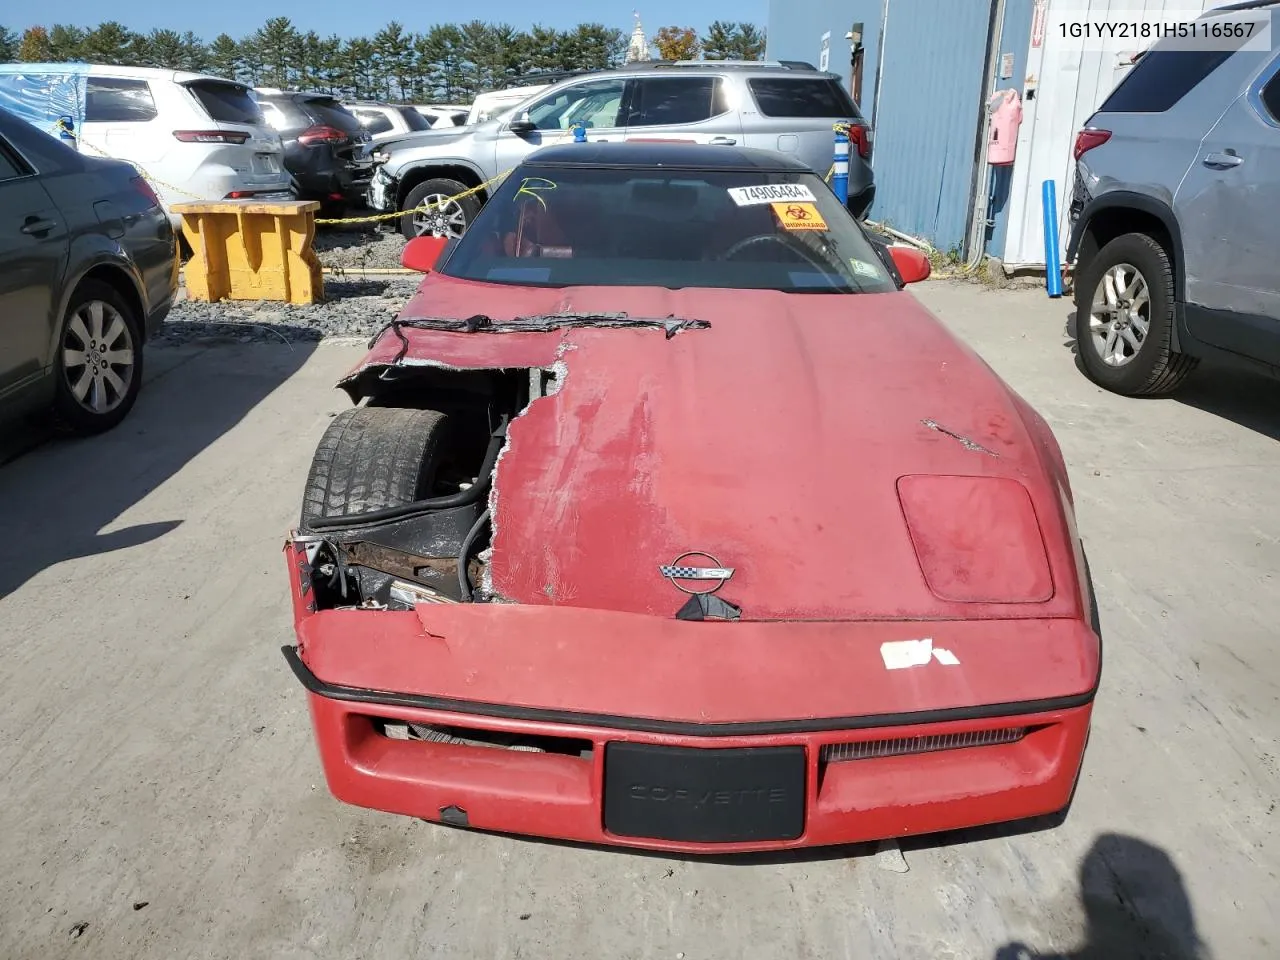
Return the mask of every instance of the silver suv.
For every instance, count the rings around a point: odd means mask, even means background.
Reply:
[[[1174,391],[1203,356],[1246,361],[1270,373],[1280,372],[1280,128],[1280,53],[1275,50],[1192,50],[1163,39],[1142,56],[1077,135],[1068,263],[1075,258],[1075,336],[1084,373],[1100,386],[1125,395],[1159,394]],[[1266,22],[1278,4],[1252,2],[1211,10],[1203,18]]]
[[[765,149],[792,155],[820,174],[827,174],[833,160],[833,123],[850,123],[849,210],[864,218],[874,199],[870,129],[837,76],[797,62],[698,61],[677,63],[655,62],[573,77],[540,91],[496,117],[469,127],[426,132],[378,145],[373,155],[375,170],[368,192],[369,205],[382,213],[430,206],[495,178],[541,146],[574,140],[573,127],[583,122],[590,141],[674,140]],[[404,235],[460,236],[484,201],[484,191],[422,212],[407,214],[401,222]]]

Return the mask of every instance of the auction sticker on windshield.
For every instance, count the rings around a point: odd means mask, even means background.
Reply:
[[[801,202],[774,202],[771,206],[781,226],[786,230],[803,231],[824,231],[828,229],[827,224],[814,204]]]
[[[729,195],[738,206],[746,206],[787,201],[814,202],[816,198],[808,187],[802,184],[777,184],[728,188]]]

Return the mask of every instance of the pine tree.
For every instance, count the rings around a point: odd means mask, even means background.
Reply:
[[[228,33],[220,33],[208,47],[206,68],[212,75],[232,80],[241,78],[240,59],[241,51],[236,41]]]
[[[460,53],[464,66],[462,88],[464,96],[472,96],[494,88],[497,62],[499,58],[492,29],[488,24],[477,19],[461,25]]]
[[[346,65],[348,80],[347,86],[351,93],[351,99],[373,99],[381,82],[376,61],[376,52],[373,43],[366,38],[355,38],[346,42],[343,47],[342,58]]]
[[[241,38],[237,43],[237,61],[239,72],[238,79],[252,86],[265,85],[265,71],[264,58],[255,34]]]
[[[182,54],[181,63],[181,68],[193,72],[203,72],[207,69],[208,55],[205,45],[192,31],[187,31],[182,34],[181,43]]]
[[[86,35],[82,47],[83,57],[87,62],[111,65],[135,65],[138,61],[139,48],[135,44],[135,35],[122,24],[115,21],[104,21]]]
[[[263,85],[281,88],[291,87],[299,72],[297,68],[301,51],[301,38],[288,17],[270,18],[254,35],[253,42],[263,65]]]
[[[298,75],[298,87],[303,90],[325,90],[324,71],[323,42],[315,31],[309,31],[300,37],[300,51]]]
[[[751,23],[743,22],[737,25],[737,31],[735,39],[734,54],[735,59],[754,61],[763,59],[766,46],[766,39],[765,32]]]
[[[347,79],[347,75],[342,57],[342,40],[338,35],[333,34],[321,40],[317,54],[319,61],[324,91],[336,95],[343,91]]]
[[[618,66],[623,62],[629,36],[617,28],[610,28],[598,23],[581,24],[566,36],[564,69],[600,70]]]
[[[585,23],[566,31],[537,25],[524,32],[506,24],[473,20],[462,25],[440,24],[417,36],[394,20],[371,37],[321,37],[313,30],[301,35],[288,17],[273,17],[255,32],[236,39],[224,32],[207,45],[193,33],[158,28],[143,36],[111,20],[89,30],[61,23],[48,30],[37,25],[18,35],[0,26],[0,61],[86,61],[110,64],[143,64],[208,73],[250,84],[323,90],[339,96],[439,102],[465,102],[478,93],[499,87],[512,78],[549,71],[606,69],[621,64],[628,42],[624,31],[597,23]],[[765,33],[753,24],[715,21],[700,40],[689,28],[663,28],[657,41],[664,57],[695,58],[700,45],[706,59],[759,59],[764,54]],[[663,48],[665,33],[671,33],[671,50]]]
[[[86,34],[84,30],[76,26],[60,24],[55,24],[49,32],[49,59],[55,62],[73,62],[83,59],[83,50]]]
[[[184,46],[182,36],[175,31],[164,29],[153,29],[147,39],[146,65],[150,66],[177,70],[185,68],[186,50]]]
[[[704,59],[709,60],[723,60],[732,58],[730,51],[733,45],[733,37],[735,30],[735,25],[729,22],[717,20],[712,22],[701,39],[701,43]]]
[[[502,23],[490,26],[491,43],[493,51],[493,63],[494,85],[498,87],[505,85],[506,81],[523,75],[527,68],[527,37],[508,24]]]
[[[761,60],[765,50],[765,32],[752,24],[744,22],[736,23],[716,20],[710,25],[701,42],[704,58],[708,60]]]
[[[526,37],[527,64],[530,72],[564,70],[564,35],[554,28],[547,28],[540,25],[535,25]]]
[[[372,42],[380,75],[379,92],[382,99],[396,99],[402,101],[407,97],[413,72],[413,37],[405,33],[402,25],[393,20],[373,37]]]

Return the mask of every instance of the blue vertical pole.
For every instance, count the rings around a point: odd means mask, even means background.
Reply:
[[[1050,179],[1043,182],[1042,195],[1046,268],[1046,288],[1049,298],[1056,298],[1062,296],[1062,276],[1059,246],[1058,223],[1055,182]]]
[[[835,129],[832,187],[835,194],[842,204],[847,204],[848,198],[849,158],[850,144],[847,125],[837,125]]]

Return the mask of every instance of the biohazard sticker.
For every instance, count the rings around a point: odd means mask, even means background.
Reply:
[[[773,210],[783,228],[790,231],[826,231],[829,227],[813,203],[796,202],[792,203],[775,203],[771,204]]]
[[[739,206],[749,206],[783,201],[814,202],[815,198],[810,189],[804,184],[777,184],[730,188],[728,192],[732,200]]]

